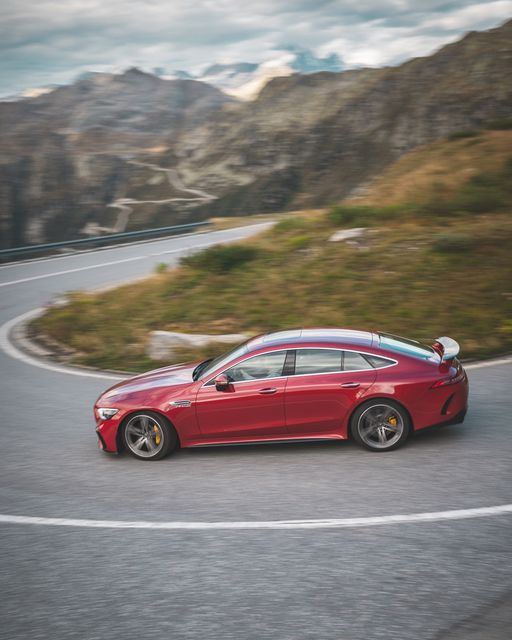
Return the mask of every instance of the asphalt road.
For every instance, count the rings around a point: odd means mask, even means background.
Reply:
[[[104,640],[119,638],[333,640],[386,639],[489,640],[509,638],[512,621],[511,514],[470,519],[346,528],[163,531],[0,523],[0,638],[9,640],[30,638]],[[512,364],[470,370],[470,409],[465,424],[418,434],[400,451],[377,455],[362,450],[351,443],[295,444],[185,450],[159,463],[142,463],[126,456],[108,456],[97,450],[91,408],[95,398],[111,382],[36,368],[0,351],[2,419],[0,423],[0,514],[83,519],[207,522],[299,520],[380,516],[493,506],[512,503]],[[70,289],[96,287],[150,273],[156,262],[171,262],[196,247],[249,234],[248,228],[194,235],[9,266],[0,267],[0,325]]]

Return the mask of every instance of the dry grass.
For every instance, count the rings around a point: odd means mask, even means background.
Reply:
[[[369,188],[365,194],[351,201],[357,204],[380,205],[384,203],[389,205],[412,202],[422,202],[426,198],[440,193],[443,197],[449,197],[471,177],[480,173],[496,173],[512,152],[512,130],[492,131],[480,130],[470,136],[422,146],[406,154],[381,175]]]

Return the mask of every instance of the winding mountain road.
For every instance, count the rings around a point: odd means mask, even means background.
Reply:
[[[109,456],[97,451],[92,412],[93,400],[113,381],[42,368],[13,355],[5,330],[0,341],[1,400],[0,447],[0,639],[105,640],[122,638],[322,640],[469,640],[510,637],[512,594],[511,496],[512,478],[512,365],[506,361],[470,368],[470,410],[464,424],[419,434],[399,451],[378,455],[363,451],[350,442],[254,446],[184,450],[161,462],[145,464],[126,456]],[[0,324],[4,324],[70,289],[97,287],[149,274],[157,262],[175,262],[183,254],[214,243],[245,237],[263,226],[255,226],[183,236],[0,267]]]
[[[173,197],[157,200],[138,200],[131,198],[121,197],[106,206],[119,209],[119,213],[112,232],[121,232],[125,231],[134,205],[143,204],[165,204],[175,202],[186,203],[209,202],[218,198],[217,197],[202,190],[187,188],[183,182],[176,168],[166,168],[155,164],[134,160],[130,160],[128,164],[145,168],[152,170],[151,171],[164,173],[167,177],[168,183],[175,191],[182,192],[189,195],[189,197]]]

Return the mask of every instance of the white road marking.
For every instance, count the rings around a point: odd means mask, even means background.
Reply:
[[[30,365],[59,373],[118,381],[124,379],[129,376],[117,376],[110,374],[79,369],[51,364],[22,352],[9,341],[9,334],[13,327],[19,323],[33,319],[42,314],[47,309],[43,308],[37,308],[18,316],[3,324],[0,328],[0,348],[9,356]]]
[[[363,528],[375,526],[460,520],[494,516],[512,514],[512,504],[506,504],[497,506],[444,511],[382,516],[336,519],[302,520],[248,521],[191,522],[183,521],[160,522],[148,521],[128,521],[37,517],[0,514],[0,524],[14,524],[48,526],[61,526],[91,528],[124,529],[188,530],[228,530],[259,529],[312,529],[335,528]]]
[[[18,284],[41,279],[94,269],[124,263],[147,259],[152,257],[156,257],[169,254],[180,253],[184,253],[188,250],[194,250],[210,246],[218,243],[217,239],[212,241],[188,247],[184,247],[177,249],[161,251],[145,255],[137,256],[106,262],[63,270],[62,271],[54,272],[32,276],[16,280],[0,283],[0,287]],[[229,241],[233,241],[241,238],[230,238]]]
[[[465,370],[471,370],[488,367],[508,364],[512,364],[512,357],[504,357],[506,358],[495,359],[464,365]]]
[[[184,233],[177,236],[158,237],[129,242],[125,242],[117,245],[108,245],[86,249],[80,247],[72,253],[66,253],[59,255],[53,255],[29,258],[8,263],[0,266],[0,271],[7,269],[17,268],[24,265],[30,265],[35,263],[59,261],[69,259],[79,258],[89,254],[110,251],[114,252],[135,246],[151,244],[163,244],[166,242],[178,239],[190,238],[191,236],[204,235],[212,233],[218,233],[218,231],[205,231],[199,232]]]

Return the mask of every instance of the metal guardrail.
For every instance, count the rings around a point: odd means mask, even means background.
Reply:
[[[94,236],[86,238],[35,245],[30,245],[0,250],[0,259],[5,258],[32,253],[40,253],[56,249],[90,244],[95,246],[109,243],[109,242],[127,239],[135,239],[168,234],[173,235],[187,230],[211,225],[207,220],[202,222],[190,223],[178,225],[127,232],[117,233],[99,236]]]

